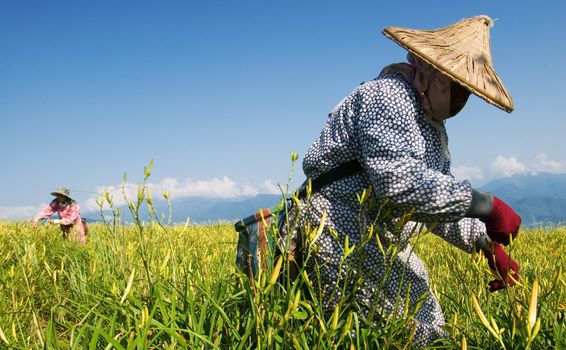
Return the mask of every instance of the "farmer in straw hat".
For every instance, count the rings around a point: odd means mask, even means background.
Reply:
[[[36,214],[32,221],[33,226],[36,227],[39,220],[48,218],[55,213],[57,213],[60,219],[51,219],[48,221],[52,224],[60,224],[64,239],[71,237],[71,238],[81,243],[85,243],[88,230],[86,221],[81,218],[80,212],[80,208],[77,202],[70,197],[70,190],[66,187],[61,187],[50,194],[56,197],[43,210]]]
[[[480,248],[488,259],[489,265],[497,277],[489,283],[490,292],[514,285],[519,276],[519,265],[508,257],[500,244],[507,245],[517,234],[522,220],[509,206],[496,196],[474,190],[468,181],[459,181],[451,174],[445,120],[455,116],[465,105],[471,92],[507,113],[513,111],[513,101],[492,66],[489,36],[492,19],[479,15],[436,30],[414,30],[396,27],[385,27],[382,33],[408,51],[408,62],[386,66],[376,79],[363,83],[333,109],[319,137],[310,147],[303,161],[304,172],[310,178],[314,178],[344,163],[357,159],[362,170],[315,191],[301,206],[300,219],[301,226],[319,227],[325,211],[327,215],[322,233],[314,243],[313,258],[306,263],[314,284],[327,311],[332,312],[343,293],[353,293],[361,314],[399,314],[413,310],[421,296],[426,296],[415,316],[414,346],[422,346],[445,336],[443,311],[429,285],[429,276],[420,259],[413,253],[408,238],[426,224],[433,233],[468,253]],[[347,235],[351,246],[357,244],[377,217],[379,208],[388,208],[393,218],[379,219],[374,228],[385,248],[394,245],[398,248],[391,271],[386,272],[384,264],[386,259],[375,238],[364,246],[365,256],[357,269],[359,288],[344,280],[343,246]],[[356,195],[371,187],[369,200],[375,204],[361,210]],[[412,221],[402,227],[395,224],[401,215],[412,210]],[[410,310],[404,310],[404,300],[408,293]]]

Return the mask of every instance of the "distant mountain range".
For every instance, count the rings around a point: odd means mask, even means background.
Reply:
[[[224,199],[204,197],[192,197],[175,199],[171,200],[171,223],[184,223],[188,218],[190,223],[214,223],[220,221],[235,221],[248,216],[256,212],[261,208],[266,208],[278,205],[282,197],[281,195],[264,194],[260,194],[255,196],[237,200],[233,199]],[[164,200],[156,200],[154,197],[153,204],[159,217],[164,219],[166,223],[169,215],[169,208]],[[100,217],[98,212],[85,212],[84,215],[89,221],[99,221]],[[148,216],[148,212],[146,204],[141,206],[139,215],[142,220],[147,220]],[[123,214],[126,222],[132,221],[129,211],[126,206],[119,209]],[[110,218],[112,214],[108,213],[106,217]]]
[[[502,199],[514,209],[522,218],[523,224],[528,225],[546,224],[550,223],[555,224],[566,224],[566,174],[539,173],[535,175],[531,174],[517,175],[510,177],[495,180],[484,185],[479,190],[490,192]]]
[[[234,221],[248,216],[258,211],[259,209],[271,207],[277,205],[282,197],[281,195],[264,194],[260,194],[253,197],[239,200],[225,200],[206,198],[184,198],[171,201],[172,211],[172,222],[185,222],[188,216],[191,222],[199,223],[208,222],[215,222],[220,220],[229,221]],[[159,212],[161,208],[156,206]]]
[[[524,225],[553,224],[566,224],[566,174],[539,173],[520,175],[498,179],[481,186],[478,190],[490,192],[499,197],[511,206],[521,216]],[[260,209],[277,205],[281,199],[281,195],[261,194],[254,197],[237,200],[195,197],[175,199],[171,201],[172,211],[172,222],[177,223],[185,222],[189,218],[191,223],[208,223],[221,221],[233,221],[249,216]],[[164,214],[167,220],[168,210],[165,202],[153,200],[159,215]],[[141,218],[147,218],[147,211],[142,209]]]

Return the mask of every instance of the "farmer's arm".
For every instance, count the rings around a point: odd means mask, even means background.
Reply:
[[[479,220],[474,218],[463,218],[457,222],[451,223],[441,223],[428,225],[432,232],[446,241],[466,252],[471,253],[475,245],[477,249],[478,239],[486,235],[485,224]]]
[[[45,206],[41,211],[34,216],[33,221],[33,222],[37,223],[40,219],[44,219],[50,217],[55,211],[56,205],[57,205],[55,201],[52,201],[49,205]]]
[[[468,209],[465,214],[466,218],[456,223],[450,224],[440,224],[433,228],[432,231],[454,245],[467,252],[471,252],[474,247],[474,243],[478,248],[478,240],[485,240],[486,234],[491,239],[499,243],[508,244],[511,236],[515,238],[518,232],[521,221],[520,217],[508,205],[492,194],[473,190],[472,193],[472,200]]]

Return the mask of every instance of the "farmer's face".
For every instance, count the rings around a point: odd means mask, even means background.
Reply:
[[[435,121],[440,122],[450,117],[450,97],[451,79],[440,73],[435,73],[429,83],[427,95],[431,105],[431,113],[430,117]]]
[[[450,78],[438,72],[437,72],[432,79],[429,84],[427,95],[431,104],[431,113],[430,117],[435,121],[440,122],[456,115],[465,105],[470,94],[469,91],[458,84],[453,82]]]
[[[56,197],[56,201],[59,203],[65,203],[66,201],[66,197],[61,195],[57,195]]]
[[[460,111],[465,105],[470,95],[470,91],[458,84],[452,81],[450,91],[450,112],[449,117],[452,117],[459,113]]]

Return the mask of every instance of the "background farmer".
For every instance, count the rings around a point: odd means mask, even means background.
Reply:
[[[409,292],[409,308],[413,309],[422,294],[427,297],[414,318],[416,324],[415,345],[423,346],[445,335],[443,313],[436,298],[430,289],[428,273],[408,242],[410,234],[419,232],[421,224],[410,223],[399,229],[394,224],[403,213],[414,210],[413,220],[429,225],[433,232],[458,248],[470,253],[476,245],[484,250],[493,270],[498,272],[498,278],[490,283],[490,290],[494,291],[515,284],[511,276],[518,280],[519,265],[508,258],[501,244],[509,244],[509,234],[517,235],[521,220],[517,214],[497,197],[474,190],[469,182],[456,180],[450,172],[450,155],[447,147],[448,141],[444,123],[446,119],[454,116],[463,108],[471,92],[508,113],[513,110],[513,101],[492,66],[488,33],[493,21],[485,16],[478,16],[432,31],[388,27],[383,30],[385,35],[409,51],[409,63],[388,65],[376,79],[363,83],[333,109],[319,137],[310,147],[303,161],[304,172],[310,178],[314,178],[342,164],[356,159],[364,170],[315,191],[308,202],[301,206],[301,225],[319,226],[324,211],[328,214],[322,235],[315,241],[314,259],[308,260],[312,278],[327,311],[332,311],[340,298],[354,289],[344,278],[346,272],[341,260],[345,238],[349,236],[350,245],[359,244],[361,235],[376,220],[378,210],[385,202],[393,217],[377,222],[376,230],[385,246],[397,245],[400,253],[394,257],[392,272],[384,273],[384,255],[374,239],[364,246],[365,258],[356,270],[361,284],[353,296],[363,315],[375,310],[376,315],[403,312],[405,296]],[[368,187],[372,187],[370,199],[376,204],[361,211],[356,195]]]
[[[57,191],[51,192],[51,195],[55,196],[56,198],[33,218],[33,226],[36,227],[37,223],[40,219],[45,219],[57,212],[59,219],[50,219],[49,222],[53,224],[60,224],[64,239],[65,238],[70,238],[84,244],[86,241],[87,228],[86,223],[81,217],[80,212],[80,208],[77,202],[70,197],[70,190],[66,187],[60,187]]]

